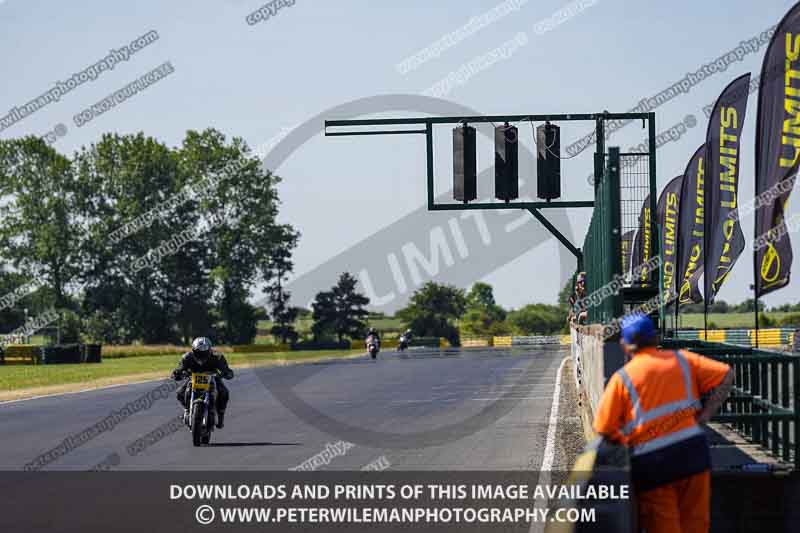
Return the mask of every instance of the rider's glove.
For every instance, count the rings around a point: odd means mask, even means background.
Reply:
[[[173,380],[178,381],[182,378],[183,373],[181,370],[177,369],[175,369],[174,371],[173,369],[172,376]]]
[[[223,372],[223,378],[228,380],[233,379],[234,375],[233,370],[229,369],[227,371]]]

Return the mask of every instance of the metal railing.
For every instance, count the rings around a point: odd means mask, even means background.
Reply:
[[[687,349],[693,352],[716,359],[731,366],[735,373],[734,387],[730,396],[712,421],[728,424],[749,442],[760,445],[765,451],[787,463],[793,463],[795,469],[800,471],[800,356],[762,350],[747,347],[697,341],[664,341],[663,347],[674,349]]]
[[[609,258],[620,257],[620,187],[620,154],[618,148],[613,147],[609,149],[608,162],[600,182],[596,184],[595,195],[595,205],[583,248],[585,260],[586,282],[586,294],[591,295],[602,287],[610,284],[615,277],[621,274],[622,266],[621,261],[608,260]],[[590,323],[605,323],[622,314],[622,299],[618,294],[606,298],[598,305],[588,307],[588,319]]]

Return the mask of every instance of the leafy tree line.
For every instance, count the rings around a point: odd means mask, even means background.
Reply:
[[[516,334],[550,334],[564,331],[567,313],[565,295],[560,305],[532,304],[517,310],[507,311],[496,303],[491,285],[480,282],[476,283],[467,291],[449,285],[428,282],[413,293],[407,306],[394,315],[401,320],[404,328],[410,328],[416,336],[446,338],[452,345],[459,345],[462,337]],[[370,314],[364,309],[369,302],[367,298],[356,292],[356,279],[346,272],[340,278],[336,286],[329,291],[320,292],[312,305],[314,322],[312,329],[315,340],[328,340],[334,337],[338,340],[363,338],[369,318],[384,318],[383,314]]]
[[[407,306],[396,313],[395,317],[402,321],[403,329],[410,328],[416,337],[444,337],[453,345],[459,345],[462,337],[516,334],[550,334],[563,331],[566,323],[566,297],[562,305],[531,304],[516,310],[506,311],[496,303],[491,286],[481,282],[475,283],[468,292],[450,285],[428,282],[413,293]],[[312,304],[312,331],[315,341],[322,342],[333,340],[364,339],[369,319],[386,318],[382,313],[370,313],[365,309],[370,300],[356,291],[357,280],[350,273],[343,273],[332,290],[319,292]]]
[[[97,142],[66,157],[37,137],[0,141],[0,297],[35,279],[41,286],[0,312],[0,333],[8,333],[22,324],[26,307],[32,316],[53,306],[63,314],[62,327],[72,336],[108,343],[188,343],[193,336],[205,335],[221,343],[247,343],[255,337],[257,320],[267,315],[247,302],[252,285],[266,283],[265,291],[276,321],[274,335],[290,339],[296,312],[288,308],[283,282],[292,268],[291,254],[300,236],[291,225],[277,223],[279,177],[265,170],[240,138],[228,141],[222,133],[209,128],[203,132],[188,131],[181,144],[173,149],[142,133],[134,135],[106,134]],[[115,242],[108,236],[154,208],[160,214],[149,225]],[[163,204],[185,190],[201,191],[166,209]],[[187,243],[176,238],[185,234],[193,236]],[[143,265],[141,259],[149,254],[152,260]],[[154,257],[152,250],[167,250]]]
[[[506,310],[496,303],[491,285],[478,281],[467,291],[448,285],[428,282],[413,293],[407,306],[396,313],[395,317],[402,321],[403,329],[410,328],[416,336],[444,337],[453,345],[459,345],[462,337],[480,337],[500,335],[548,335],[568,332],[566,321],[572,283],[568,282],[559,293],[558,305],[535,303],[513,310]],[[319,292],[312,306],[312,333],[316,341],[363,339],[369,319],[386,318],[382,313],[369,313],[364,309],[370,301],[356,291],[356,280],[350,273],[343,273],[332,290]],[[711,307],[712,312],[752,312],[755,301],[749,300],[732,307],[722,300]],[[783,318],[780,325],[800,325],[800,312]],[[761,322],[764,327],[778,325],[769,316],[761,313]],[[688,305],[684,312],[693,312]],[[790,311],[795,307],[785,306]]]

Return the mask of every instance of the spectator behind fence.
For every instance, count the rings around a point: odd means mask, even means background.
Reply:
[[[585,301],[586,295],[586,272],[581,272],[577,275],[575,290],[575,296],[577,304],[576,310],[575,312],[577,316],[577,323],[583,325],[587,323],[588,315],[587,305]]]

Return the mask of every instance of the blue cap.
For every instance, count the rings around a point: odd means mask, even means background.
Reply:
[[[639,344],[640,342],[654,339],[656,335],[655,326],[651,319],[647,316],[641,313],[637,313],[624,317],[621,324],[623,341],[627,344]]]

